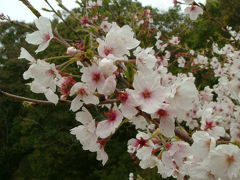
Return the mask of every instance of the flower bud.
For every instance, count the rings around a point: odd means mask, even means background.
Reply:
[[[77,49],[74,47],[68,47],[67,50],[66,54],[67,52],[67,54],[72,56],[76,54],[77,53]]]

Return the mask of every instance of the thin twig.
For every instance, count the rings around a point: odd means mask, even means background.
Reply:
[[[67,27],[68,27],[73,31],[76,36],[78,36],[79,39],[80,37],[79,35],[72,26],[66,21],[64,19],[61,14],[62,13],[58,13],[52,6],[48,1],[49,0],[44,0],[55,14],[61,19],[66,26]]]
[[[29,8],[27,9],[30,9],[33,14],[37,17],[39,18],[41,15],[39,12],[39,11],[36,10],[31,4],[28,0],[18,0],[20,1],[25,5]]]
[[[35,99],[31,98],[27,98],[27,97],[20,96],[13,94],[0,90],[0,95],[1,95],[12,98],[13,99],[19,100],[20,101],[24,101],[31,102],[35,104],[52,105],[56,105],[53,103],[48,101]],[[120,101],[116,99],[109,99],[107,100],[102,101],[98,104],[101,105],[106,104],[110,104]],[[59,100],[59,103],[62,104],[67,104],[67,105],[71,104],[71,101],[67,100]],[[94,106],[96,105],[90,104],[86,104],[83,106],[90,107]]]
[[[16,95],[0,90],[0,95],[1,95],[12,98],[17,100],[31,102],[37,104],[50,105],[54,105],[54,103],[48,101],[33,99],[34,98],[29,98],[21,96]],[[65,100],[61,100],[58,102],[65,104],[71,104],[71,101]]]

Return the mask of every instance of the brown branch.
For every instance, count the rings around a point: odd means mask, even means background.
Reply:
[[[16,95],[0,90],[0,95],[1,95],[14,99],[21,101],[25,101],[34,103],[35,104],[52,105],[56,105],[53,103],[48,101],[35,99]],[[99,105],[110,104],[120,101],[116,99],[109,99],[107,100],[101,101],[99,104]],[[67,105],[71,104],[71,101],[67,100],[59,100],[59,103],[62,104],[67,104]],[[91,107],[95,105],[92,104],[84,104],[85,107]]]
[[[39,18],[41,15],[39,12],[39,11],[36,10],[31,4],[28,0],[18,0],[20,1],[25,5],[29,8],[27,9],[30,9],[33,14],[37,17]]]
[[[70,14],[75,20],[79,21],[79,19],[68,9],[60,2],[58,0],[58,6]]]
[[[174,128],[176,129],[174,131],[176,136],[185,141],[189,143],[190,144],[194,143],[193,142],[193,139],[186,133],[182,130],[178,128]]]
[[[44,0],[55,14],[61,19],[66,26],[67,27],[69,27],[75,34],[78,38],[81,38],[79,35],[71,25],[66,21],[64,19],[62,16],[62,14],[57,12],[48,1],[49,0]]]
[[[47,101],[43,100],[39,100],[31,98],[24,97],[16,95],[0,90],[0,95],[1,95],[12,98],[17,100],[31,102],[35,104],[39,104],[50,105],[55,105],[54,103]],[[72,101],[65,100],[61,100],[58,102],[65,104],[70,104],[71,102]]]

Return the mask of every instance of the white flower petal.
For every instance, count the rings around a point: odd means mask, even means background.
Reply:
[[[72,110],[74,112],[78,110],[82,107],[83,103],[81,102],[81,98],[78,96],[77,96],[72,100],[70,110]]]

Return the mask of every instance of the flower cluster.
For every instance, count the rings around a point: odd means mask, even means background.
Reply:
[[[126,123],[132,124],[138,132],[136,136],[128,141],[128,152],[139,160],[140,167],[144,169],[156,167],[161,175],[165,178],[170,176],[180,179],[188,177],[193,180],[235,180],[240,178],[240,148],[236,145],[240,140],[240,123],[239,118],[240,110],[239,106],[240,98],[240,62],[240,51],[229,43],[220,48],[214,43],[210,58],[204,53],[186,49],[177,57],[170,51],[171,47],[177,47],[182,40],[178,37],[174,36],[165,41],[161,38],[163,34],[159,31],[155,33],[156,42],[155,47],[143,47],[130,26],[126,25],[120,27],[117,23],[104,20],[100,23],[99,28],[104,35],[95,39],[98,46],[95,50],[96,54],[89,60],[84,52],[75,44],[65,50],[70,59],[60,65],[56,65],[45,60],[36,59],[22,47],[20,57],[26,59],[30,62],[30,68],[23,74],[24,79],[34,79],[29,85],[33,93],[43,93],[49,101],[55,104],[62,100],[71,99],[70,111],[76,112],[76,120],[82,124],[71,129],[71,134],[75,135],[82,145],[82,149],[97,153],[97,160],[101,160],[103,165],[107,162],[108,156],[104,149],[113,134]],[[54,37],[50,21],[42,16],[34,22],[39,30],[27,35],[26,42],[39,46],[36,52],[44,51]],[[201,90],[196,87],[195,82],[194,72],[172,74],[169,70],[170,59],[176,59],[179,68],[185,68],[190,67],[197,70],[205,69],[213,72],[218,81],[213,87],[206,86]],[[191,19],[195,20],[204,11],[192,0],[184,0],[188,6],[184,11],[189,14]],[[103,109],[101,120],[94,117],[90,109],[91,105]],[[79,75],[74,75],[64,70],[70,64],[74,64],[79,71]],[[234,40],[239,40],[239,34],[228,27],[229,32]],[[100,6],[101,2],[94,3],[90,1],[88,7]],[[151,11],[147,9],[144,13],[152,21]],[[128,178],[134,179],[133,173]],[[156,51],[161,52],[160,56]],[[188,133],[184,128],[189,129]]]

